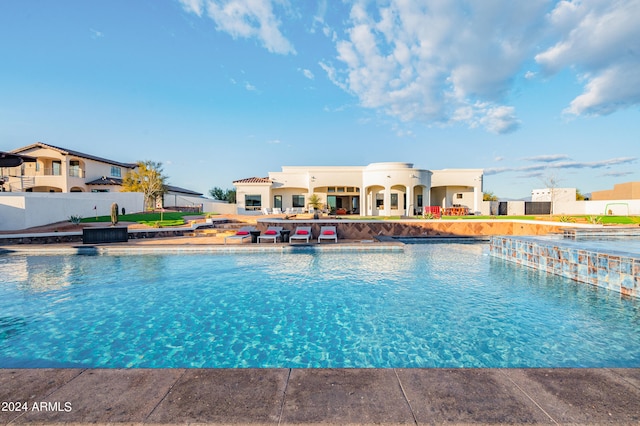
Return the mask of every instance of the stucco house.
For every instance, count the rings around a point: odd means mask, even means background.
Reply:
[[[21,166],[2,170],[5,177],[5,191],[14,192],[103,192],[120,191],[121,182],[126,173],[136,168],[136,163],[126,163],[99,157],[77,151],[37,142],[10,152],[36,158],[35,162],[25,162]]]
[[[309,197],[313,194],[317,195],[327,209],[343,209],[348,213],[372,216],[411,215],[421,213],[424,206],[459,207],[467,207],[471,213],[480,210],[483,192],[483,169],[456,169],[430,170],[415,168],[412,163],[396,162],[370,163],[366,166],[283,166],[281,172],[269,172],[267,177],[254,177],[233,181],[236,188],[238,213],[244,214],[253,211],[259,212],[263,209],[309,209]]]
[[[2,191],[11,192],[120,192],[123,179],[127,173],[137,169],[137,163],[126,163],[51,145],[39,142],[11,151],[11,153],[29,159],[18,166],[0,168],[0,176],[3,183]],[[202,193],[174,186],[167,185],[167,192],[165,196],[165,205],[181,205],[181,197],[202,197]]]

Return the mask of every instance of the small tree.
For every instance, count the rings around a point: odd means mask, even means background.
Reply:
[[[217,200],[226,201],[230,203],[236,203],[236,190],[232,189],[223,190],[223,189],[219,187],[215,187],[211,189],[210,188],[209,193],[213,199]]]
[[[320,198],[317,194],[313,194],[309,197],[308,201],[311,206],[316,210],[321,208],[323,204]]]
[[[210,188],[209,193],[214,200],[225,200],[226,202],[226,194],[224,190],[219,187],[215,187],[211,189]]]
[[[541,178],[542,182],[550,191],[550,200],[551,204],[550,213],[551,217],[554,213],[554,207],[556,196],[556,190],[558,187],[560,180],[554,174],[550,174]]]
[[[483,201],[498,201],[498,197],[492,192],[488,191],[490,192],[484,192],[483,195]]]
[[[576,201],[581,201],[585,200],[585,196],[583,195],[579,189],[576,189]]]
[[[167,179],[162,170],[162,164],[158,162],[148,161],[139,161],[137,164],[137,170],[130,171],[123,179],[122,188],[122,192],[140,192],[144,194],[144,202],[145,208],[151,209],[155,209],[156,200],[164,195],[167,191],[165,183]]]

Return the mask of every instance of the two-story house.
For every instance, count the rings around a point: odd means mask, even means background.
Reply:
[[[135,163],[125,163],[50,145],[38,142],[10,152],[31,157],[36,161],[26,162],[16,167],[3,169],[4,185],[4,190],[11,192],[103,192],[120,191],[122,179],[126,174],[137,167]]]

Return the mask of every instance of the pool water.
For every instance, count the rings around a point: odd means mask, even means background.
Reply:
[[[127,256],[0,256],[0,367],[209,368],[272,367],[348,368],[475,367],[640,367],[640,309],[637,301],[623,299],[617,294],[489,257],[486,244],[407,245],[403,253],[338,253],[137,255]]]

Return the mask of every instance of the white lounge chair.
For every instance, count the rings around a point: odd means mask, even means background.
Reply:
[[[228,239],[233,240],[240,240],[241,243],[244,242],[244,239],[247,238],[251,239],[251,234],[249,234],[253,231],[256,231],[256,228],[252,226],[245,226],[237,230],[235,235],[225,237],[224,240],[224,244],[226,244]]]
[[[322,240],[333,240],[337,243],[338,240],[337,235],[336,227],[334,226],[322,226],[318,238],[318,243]]]
[[[261,210],[263,215],[268,215],[270,214],[269,209],[270,208],[262,208]]]
[[[309,243],[312,236],[311,227],[309,226],[299,226],[301,227],[297,227],[294,233],[290,235],[289,240],[291,244],[294,240],[302,240],[307,243]]]
[[[282,212],[281,208],[273,208],[272,211],[273,214],[282,214]]]
[[[266,231],[259,236],[258,237],[258,243],[260,243],[262,239],[267,240],[273,240],[273,243],[276,243],[277,239],[282,237],[281,236],[281,232],[283,228],[284,227],[281,227],[269,226]]]

